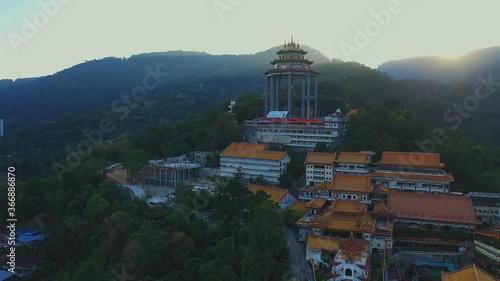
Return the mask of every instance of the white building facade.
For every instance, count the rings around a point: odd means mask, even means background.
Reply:
[[[305,161],[306,169],[306,185],[311,186],[319,184],[324,182],[328,182],[332,181],[334,172],[334,162],[336,157],[336,153],[334,153],[309,152]]]
[[[240,173],[242,178],[247,181],[253,178],[256,178],[262,176],[266,184],[274,186],[278,185],[281,173],[285,171],[290,160],[290,158],[286,152],[274,151],[266,151],[252,144],[240,143],[234,143],[221,153],[220,164],[220,176],[228,177],[231,178]]]

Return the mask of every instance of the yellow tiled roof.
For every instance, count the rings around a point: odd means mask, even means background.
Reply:
[[[262,151],[266,150],[267,146],[267,144],[261,143],[251,143],[237,142],[233,142],[224,150],[247,150]]]
[[[318,185],[317,186],[318,189],[326,189],[336,191],[342,191],[364,193],[372,193],[374,186],[369,175],[353,175],[337,173],[334,176],[334,177],[332,182],[325,182]]]
[[[473,264],[473,265],[451,272],[447,273],[443,271],[441,273],[441,280],[444,281],[496,281],[497,279],[490,275],[480,268]]]
[[[307,238],[307,249],[310,250],[321,250],[332,251],[336,251],[340,250],[338,245],[339,243],[338,239],[331,237],[308,235]]]
[[[332,219],[326,227],[326,228],[330,230],[334,230],[351,231],[357,231],[359,230],[357,221],[355,220]]]
[[[282,160],[287,154],[286,152],[274,151],[270,151],[248,150],[230,150],[226,149],[219,155],[222,157],[226,157],[249,158],[255,159],[272,160]]]
[[[353,201],[341,200],[337,199],[330,208],[332,211],[345,212],[356,213],[360,213],[364,210],[363,209],[362,203],[361,205],[359,201]]]
[[[366,164],[371,162],[372,161],[368,159],[366,154],[361,152],[340,152],[336,162],[343,163],[362,164]]]
[[[270,200],[271,200],[276,203],[277,203],[278,205],[288,192],[288,190],[283,188],[273,187],[269,186],[253,185],[249,185],[248,188],[251,192],[256,193],[260,190],[271,196]]]
[[[312,152],[311,152],[309,152],[305,161],[305,164],[314,164],[329,165],[333,165],[334,161],[335,161],[336,155],[335,153]]]
[[[327,201],[326,199],[320,197],[316,197],[318,198],[311,199],[306,205],[307,208],[316,209],[318,209],[324,206]]]
[[[307,208],[305,203],[297,201],[294,202],[287,208],[291,209],[298,210],[302,211],[307,212]]]

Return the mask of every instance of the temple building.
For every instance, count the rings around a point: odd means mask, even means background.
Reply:
[[[290,158],[286,152],[276,151],[266,151],[267,145],[265,144],[237,143],[231,143],[220,155],[220,176],[230,177],[234,177],[238,174],[240,174],[243,180],[247,181],[250,179],[262,176],[267,184],[275,186],[279,184],[279,178],[282,172],[284,172],[290,160]]]
[[[262,116],[255,119],[245,121],[243,127],[243,135],[246,142],[257,143],[279,143],[295,150],[313,151],[317,144],[321,143],[329,146],[335,146],[345,133],[349,117],[343,114],[340,109],[326,114],[320,114],[318,107],[318,73],[312,69],[313,62],[306,59],[306,52],[293,39],[284,45],[277,53],[277,58],[270,62],[273,67],[264,73],[265,78],[264,85],[264,106]],[[351,110],[351,114],[356,112]]]
[[[473,207],[471,197],[442,194],[415,193],[396,191],[391,191],[388,195],[387,202],[379,202],[374,206],[375,214],[380,218],[385,212],[389,221],[392,220],[394,228],[405,228],[409,227],[439,230],[445,230],[449,229],[456,230],[471,231],[481,224],[476,218]]]
[[[340,152],[338,157],[335,162],[335,168],[336,172],[340,173],[353,174],[365,174],[369,173],[369,166],[372,161],[372,157],[375,153],[368,151],[362,151],[360,152]]]
[[[284,44],[282,48],[277,53],[278,57],[271,62],[272,68],[265,72],[265,91],[264,95],[265,105],[264,111],[266,116],[271,111],[280,111],[284,109],[293,115],[301,118],[318,117],[318,72],[312,70],[311,66],[313,62],[306,59],[305,56],[308,53],[302,49],[299,44],[294,41],[292,36],[291,41]],[[300,112],[294,113],[294,101],[296,94],[295,89],[300,89]],[[311,92],[312,85],[314,82],[314,90]]]
[[[336,254],[332,266],[332,273],[333,281],[355,280],[360,281],[370,280],[370,274],[371,258],[368,243],[357,241],[352,234],[347,239],[339,245],[339,250]]]
[[[330,201],[338,199],[345,200],[361,201],[361,203],[371,203],[371,194],[374,188],[374,187],[369,174],[357,174],[351,175],[349,174],[335,173],[333,177],[332,181],[322,183],[312,187],[305,187],[300,189],[299,200],[310,200],[316,197],[321,197]]]
[[[394,215],[387,207],[385,202],[381,202],[380,204],[376,204],[373,211],[373,214],[375,218],[375,232],[372,240],[371,247],[378,249],[392,249],[393,245],[393,219]]]
[[[473,192],[463,195],[471,198],[476,216],[483,222],[491,226],[500,224],[500,193]]]
[[[336,153],[310,152],[309,152],[306,158],[304,163],[306,166],[306,185],[315,185],[320,183],[332,181],[334,172],[334,162],[336,158]]]
[[[318,236],[325,236],[341,238],[347,238],[352,231],[356,237],[367,241],[371,240],[375,229],[373,217],[366,212],[367,208],[366,204],[362,204],[358,201],[353,201],[337,200],[333,202],[329,202],[320,197],[312,200],[306,205],[308,212],[306,216],[296,222],[296,224],[299,228],[299,241],[305,241],[308,234]]]
[[[380,185],[394,190],[437,193],[450,193],[450,185],[455,179],[443,170],[444,166],[440,161],[440,155],[436,153],[393,152],[386,152],[382,154],[381,160],[378,162],[378,166],[375,171],[371,172],[371,176],[374,181],[375,185]]]

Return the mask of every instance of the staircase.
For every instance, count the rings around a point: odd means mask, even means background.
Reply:
[[[341,264],[335,267],[335,272],[338,277],[334,278],[334,281],[350,280],[357,281],[361,281],[361,280],[358,276],[363,276],[363,272],[358,266],[344,263]],[[354,276],[344,276],[344,270],[346,269],[350,269],[354,271],[355,272]]]

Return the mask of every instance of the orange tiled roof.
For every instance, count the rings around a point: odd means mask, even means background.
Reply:
[[[260,190],[271,196],[270,200],[274,202],[279,204],[284,197],[285,197],[289,190],[282,188],[268,186],[254,185],[249,185],[248,188],[251,192],[256,193]]]
[[[379,165],[386,165],[405,166],[426,167],[430,167],[439,169],[445,166],[440,162],[440,154],[436,153],[428,153],[408,152],[404,152],[384,151],[382,154],[381,160],[379,161]]]
[[[220,155],[222,157],[226,157],[249,158],[257,159],[270,160],[276,160],[278,161],[283,159],[287,154],[286,152],[274,151],[270,151],[248,150],[229,150],[225,149]]]
[[[307,208],[305,203],[297,201],[294,202],[287,208],[291,209],[298,210],[302,211],[307,212]]]
[[[461,196],[441,194],[422,193],[391,191],[388,196],[387,203],[388,209],[393,213],[395,217],[431,221],[441,221],[464,224],[479,224],[476,219],[472,203],[471,198],[466,196]]]
[[[336,162],[343,163],[363,164],[367,164],[371,162],[368,158],[366,154],[361,152],[340,152]]]
[[[336,199],[330,209],[331,210],[337,212],[359,213],[363,212],[363,208],[364,206],[358,201],[351,201]]]
[[[392,215],[392,213],[388,208],[385,202],[383,201],[379,202],[377,202],[374,206],[373,213],[379,215]]]
[[[421,174],[399,173],[384,172],[378,171],[374,171],[370,173],[372,177],[386,177],[391,178],[412,179],[417,180],[422,179],[420,180],[439,181],[447,181],[451,182],[455,180],[454,179],[452,175],[448,173],[444,175],[439,175]]]
[[[336,153],[313,152],[312,152],[309,152],[306,158],[305,163],[306,164],[314,164],[329,165],[333,165],[334,162],[336,157]]]
[[[443,271],[441,273],[441,280],[444,281],[466,281],[464,280],[471,281],[496,281],[497,279],[490,275],[480,268],[474,264],[452,272],[447,273]]]
[[[390,189],[382,185],[377,185],[376,189],[378,189],[385,193],[389,192],[390,190]]]
[[[325,229],[333,231],[343,231],[345,232],[354,231],[358,233],[363,232],[374,232],[373,223],[374,219],[370,214],[364,213],[338,213],[331,209],[326,212],[316,217],[312,218],[310,222],[305,224],[311,227]]]
[[[307,249],[310,250],[320,250],[333,251],[337,251],[340,249],[338,243],[339,245],[339,240],[335,238],[323,236],[307,235]]]
[[[263,143],[251,143],[237,142],[233,142],[224,150],[247,150],[262,151],[266,150],[267,146],[267,144]]]
[[[327,202],[327,200],[321,197],[316,197],[318,198],[311,199],[306,205],[307,208],[315,209],[319,209],[323,207]]]
[[[318,185],[317,186],[318,189],[326,189],[334,191],[359,192],[357,193],[372,193],[374,186],[371,180],[370,175],[351,175],[347,174],[335,173],[332,182],[325,182]]]
[[[354,231],[359,232],[359,228],[357,220],[349,220],[337,219],[333,219],[329,221],[330,222],[326,225],[326,229],[334,231],[337,230],[349,232],[347,231]]]

